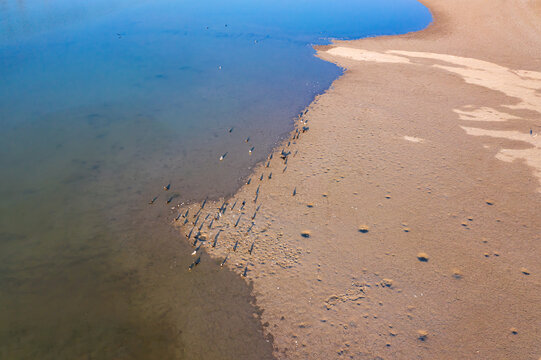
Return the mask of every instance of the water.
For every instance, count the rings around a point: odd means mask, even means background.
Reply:
[[[152,1],[142,0],[46,1],[0,0],[0,301],[0,359],[271,359],[272,339],[265,340],[247,284],[205,256],[195,272],[186,272],[191,259],[189,247],[169,226],[173,213],[165,203],[166,195],[175,195],[173,204],[229,194],[292,126],[292,119],[342,73],[338,67],[315,58],[311,44],[324,44],[333,36],[344,39],[421,30],[432,20],[427,9],[412,0],[270,1]],[[171,181],[172,187],[168,194],[160,188]],[[156,206],[146,204],[158,194]],[[226,162],[217,160],[227,151]],[[249,147],[256,146],[253,155],[248,154]]]

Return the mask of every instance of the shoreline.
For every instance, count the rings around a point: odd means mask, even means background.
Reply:
[[[426,29],[408,34],[342,41],[315,47],[319,57],[347,69],[326,92],[315,97],[295,129],[309,128],[297,138],[296,130],[269,157],[270,161],[255,166],[251,181],[226,200],[196,204],[181,208],[181,213],[189,209],[188,223],[180,229],[186,235],[193,229],[189,242],[200,229],[205,249],[216,262],[224,264],[251,281],[267,334],[273,334],[276,358],[472,358],[540,358],[541,309],[531,305],[541,302],[541,266],[536,255],[540,253],[541,216],[537,210],[541,203],[541,144],[535,134],[541,131],[541,54],[534,49],[541,49],[541,20],[528,11],[539,2],[501,4],[496,11],[478,1],[449,4],[436,0],[421,1],[432,13],[433,21]],[[279,157],[282,150],[288,153],[287,162]],[[192,225],[199,210],[200,220]]]

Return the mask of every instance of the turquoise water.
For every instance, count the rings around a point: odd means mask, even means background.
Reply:
[[[232,193],[244,177],[292,127],[292,119],[342,73],[340,68],[315,58],[311,44],[325,44],[333,37],[346,39],[383,34],[394,34],[423,29],[432,20],[428,10],[414,0],[352,1],[215,1],[47,1],[0,1],[0,258],[0,359],[242,359],[271,357],[272,340],[264,338],[262,327],[252,315],[256,310],[247,284],[205,257],[196,272],[186,272],[191,259],[189,246],[169,228],[173,214],[169,205]],[[171,182],[172,204],[166,205],[162,186]],[[218,157],[228,151],[227,161],[219,162]],[[156,205],[149,206],[147,201],[158,195]],[[249,147],[256,146],[253,155],[248,154]]]

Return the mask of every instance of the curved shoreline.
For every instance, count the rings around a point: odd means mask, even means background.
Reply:
[[[208,253],[220,263],[227,257],[226,264],[252,281],[258,305],[264,310],[262,321],[275,340],[275,353],[278,358],[442,358],[540,358],[541,309],[531,305],[541,303],[541,265],[535,255],[541,253],[540,179],[537,161],[541,128],[541,53],[541,21],[528,10],[540,2],[507,2],[489,10],[482,1],[463,1],[450,4],[436,0],[421,1],[432,11],[433,23],[420,32],[348,41],[335,41],[330,45],[317,47],[319,57],[348,69],[327,92],[315,98],[295,133],[272,153],[270,162],[257,165],[250,182],[225,202],[208,202],[199,214],[210,217],[200,230]],[[187,235],[201,205],[191,204],[188,224],[181,230]],[[288,151],[287,162],[279,156]],[[218,212],[223,214],[209,225]],[[199,230],[199,221],[191,235]]]

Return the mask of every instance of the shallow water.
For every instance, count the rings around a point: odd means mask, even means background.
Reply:
[[[171,204],[230,194],[253,167],[292,126],[292,119],[342,72],[338,67],[315,58],[310,44],[326,43],[329,37],[348,38],[413,31],[425,27],[431,19],[428,10],[413,0],[357,1],[298,1],[293,5],[284,1],[187,2],[183,1],[13,1],[0,0],[0,257],[0,359],[143,359],[156,358],[215,359],[271,358],[272,340],[264,338],[260,323],[251,315],[257,311],[245,282],[204,256],[201,264],[191,274],[185,269],[192,260],[189,246],[170,229]],[[169,182],[173,186],[167,194],[160,188]],[[160,196],[153,207],[147,204],[153,196]],[[173,194],[174,200],[167,206],[165,200]],[[227,152],[225,161],[217,160]]]

